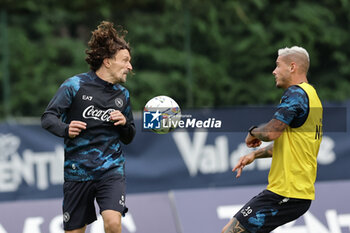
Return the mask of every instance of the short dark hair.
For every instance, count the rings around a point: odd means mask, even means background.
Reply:
[[[125,41],[124,37],[128,32],[120,26],[114,27],[114,23],[106,21],[102,21],[100,25],[98,25],[97,29],[93,31],[90,41],[88,43],[88,49],[84,52],[87,54],[86,61],[90,66],[90,70],[97,71],[100,67],[104,59],[107,58],[112,58],[118,50],[127,49],[130,53],[129,43]]]

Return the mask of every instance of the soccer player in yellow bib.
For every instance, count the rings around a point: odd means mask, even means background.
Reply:
[[[255,159],[272,157],[272,162],[268,178],[268,187],[252,199],[240,210],[234,216],[227,225],[223,228],[222,233],[246,232],[253,233],[271,232],[277,227],[294,220],[303,215],[309,208],[315,197],[314,183],[316,178],[317,162],[317,156],[322,138],[322,123],[323,111],[321,102],[313,86],[308,83],[307,74],[310,62],[308,53],[304,48],[293,46],[294,47],[279,49],[274,74],[276,86],[285,90],[280,103],[273,117],[269,122],[260,126],[251,126],[245,140],[247,147],[259,147],[263,141],[275,141],[268,146],[252,152],[240,158],[233,171],[237,171],[237,178],[241,176],[243,168],[254,161]]]

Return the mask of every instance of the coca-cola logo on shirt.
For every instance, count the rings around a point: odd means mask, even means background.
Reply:
[[[93,119],[107,122],[110,121],[110,113],[116,110],[114,109],[101,110],[96,108],[92,105],[89,105],[83,112],[83,117],[86,119]]]

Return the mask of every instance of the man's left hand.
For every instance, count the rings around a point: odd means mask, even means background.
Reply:
[[[259,139],[253,136],[249,133],[248,134],[246,137],[245,141],[247,146],[251,148],[254,148],[260,146],[262,143],[263,142]]]
[[[113,124],[116,126],[120,125],[122,126],[126,124],[126,119],[124,115],[118,110],[116,110],[110,113],[110,120],[115,123]]]

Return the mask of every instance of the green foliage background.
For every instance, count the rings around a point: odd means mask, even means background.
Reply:
[[[311,60],[311,66],[308,77],[310,82],[315,86],[322,100],[342,101],[350,98],[350,47],[349,43],[350,11],[350,0],[299,0],[291,1],[257,0],[242,1],[238,0],[195,0],[189,1],[181,0],[127,0],[121,1],[99,0],[57,0],[0,0],[0,11],[7,16],[8,45],[2,40],[0,52],[3,61],[3,46],[9,47],[10,108],[12,116],[40,116],[61,83],[66,79],[78,73],[86,72],[88,67],[84,60],[86,45],[92,31],[103,20],[109,20],[124,26],[129,32],[127,38],[132,48],[132,62],[135,74],[128,78],[126,85],[131,93],[134,110],[141,110],[147,101],[157,95],[167,95],[172,97],[183,107],[223,107],[239,105],[254,105],[273,104],[278,103],[282,90],[275,89],[273,71],[278,48],[296,45],[306,48],[309,52]],[[1,99],[0,118],[4,118],[4,108],[3,83],[0,79]],[[0,78],[4,78],[2,68]]]

